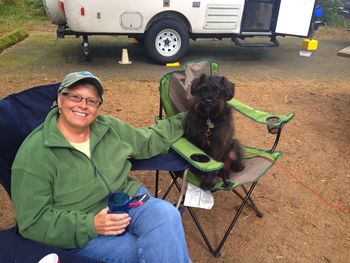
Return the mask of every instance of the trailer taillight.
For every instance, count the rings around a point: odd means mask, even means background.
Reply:
[[[64,5],[64,2],[60,1],[59,2],[59,6],[63,13],[66,18],[65,8]]]
[[[85,15],[85,11],[84,7],[81,7],[81,15],[84,16]]]
[[[60,1],[59,3],[61,4],[59,4],[62,11],[65,12],[64,3]]]

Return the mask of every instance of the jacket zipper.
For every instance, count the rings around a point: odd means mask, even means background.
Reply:
[[[96,177],[100,177],[103,181],[107,188],[109,193],[113,192],[112,191],[107,182],[105,178],[101,175],[100,176],[97,168],[95,164],[91,158],[90,160],[94,170],[94,173]]]
[[[97,167],[91,158],[90,158],[85,154],[77,149],[73,147],[70,148],[78,152],[79,153],[84,155],[90,162],[93,168],[94,174],[96,177],[100,177],[104,183],[108,191],[108,193],[112,193],[112,189],[109,186],[105,178],[101,175],[100,174],[98,171]],[[91,155],[92,157],[92,153],[91,151]]]

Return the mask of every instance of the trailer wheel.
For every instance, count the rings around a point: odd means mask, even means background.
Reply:
[[[175,20],[159,20],[152,25],[146,33],[144,43],[149,56],[157,63],[162,64],[175,61],[183,57],[186,53],[188,49],[189,45],[189,34],[187,29],[179,22]]]

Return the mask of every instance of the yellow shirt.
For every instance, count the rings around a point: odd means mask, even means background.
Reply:
[[[80,151],[90,158],[91,157],[90,150],[90,139],[89,139],[86,141],[81,143],[77,143],[70,141],[69,142],[70,144],[78,150]]]

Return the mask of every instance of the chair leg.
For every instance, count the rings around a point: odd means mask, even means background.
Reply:
[[[199,222],[195,213],[191,207],[186,207],[189,211],[191,215],[191,216],[195,223],[207,246],[211,254],[212,253],[213,255],[214,251],[214,250],[204,231],[201,226],[200,222]],[[177,176],[171,172],[169,172],[170,176],[172,177],[172,181],[170,185],[168,187],[165,193],[162,198],[163,199],[165,199],[173,187],[175,185],[178,191],[181,192],[181,187],[177,180],[179,176]],[[157,171],[156,176],[156,189],[158,189],[158,185],[159,171]]]
[[[211,254],[215,257],[220,257],[220,252],[224,244],[233,228],[239,217],[245,207],[245,206],[249,201],[251,194],[256,186],[257,182],[256,182],[251,185],[251,186],[247,192],[245,197],[244,197],[240,206],[225,233],[217,248],[214,250],[199,221],[192,207],[185,207],[189,210],[190,214],[196,225]]]
[[[210,252],[214,257],[220,257],[220,252],[223,246],[234,226],[247,203],[252,207],[257,214],[260,218],[263,214],[260,212],[251,198],[251,194],[256,186],[257,182],[254,182],[248,190],[243,186],[242,187],[247,196],[244,197],[234,189],[233,190],[242,200],[242,202],[234,217],[231,222],[224,235],[217,248],[214,250],[199,221],[192,207],[186,207],[189,211],[191,216],[195,223],[197,228],[198,229]],[[170,172],[169,172],[172,178],[172,181],[168,188],[166,193],[163,199],[167,196],[173,186],[175,185],[178,191],[181,192],[181,187],[177,180],[180,177]]]
[[[181,191],[181,187],[179,183],[178,184],[177,179],[180,177],[176,175],[173,172],[169,171],[169,173],[172,178],[172,180],[170,184],[167,189],[162,198],[163,200],[166,199],[166,198],[170,192],[174,185],[175,185],[179,192]]]
[[[197,227],[208,248],[210,252],[210,253],[214,254],[214,250],[201,225],[192,207],[186,207],[189,211],[191,216],[195,223]],[[178,191],[181,192],[181,187],[179,183],[177,181],[178,176],[175,175],[170,172],[170,174],[172,178],[172,185],[176,184],[175,185]]]
[[[169,174],[170,174],[172,178],[172,182],[171,183],[168,187],[162,198],[164,200],[170,192],[172,188],[176,182],[178,176],[177,176],[173,174],[169,170]],[[160,171],[158,170],[156,170],[155,179],[155,197],[158,198],[159,186],[159,175]]]
[[[159,185],[159,170],[156,170],[155,187],[155,195],[156,199],[158,197]]]
[[[224,236],[216,250],[212,253],[215,257],[219,257],[220,255],[220,251],[224,244],[228,236],[232,230],[235,224],[244,208],[246,204],[249,199],[251,194],[255,187],[257,183],[258,182],[254,182],[251,186],[244,199],[244,200],[236,213],[236,214],[228,228]]]
[[[185,192],[187,188],[188,185],[187,178],[188,169],[186,169],[183,173],[182,180],[182,184],[180,194],[178,201],[176,205],[176,208],[180,210],[180,204],[184,202],[185,194],[186,194]]]
[[[255,211],[257,216],[261,218],[263,217],[263,213],[258,209],[253,200],[250,195],[249,198],[250,205],[254,211]],[[242,188],[247,196],[248,192],[245,186],[243,185],[242,184]]]
[[[192,207],[186,207],[189,211],[191,216],[195,223],[197,227],[208,248],[210,252],[210,253],[214,255],[214,250],[210,242],[201,226],[200,222],[199,222],[195,213]]]
[[[263,213],[258,209],[253,200],[250,196],[248,200],[246,201],[248,202],[249,200],[249,204],[251,208],[255,211],[256,215],[257,216],[261,218],[262,216],[263,218]],[[240,194],[237,190],[233,189],[232,191],[243,201],[245,200],[245,197]],[[247,194],[248,192],[245,186],[241,185],[243,186],[241,186],[247,196]]]

